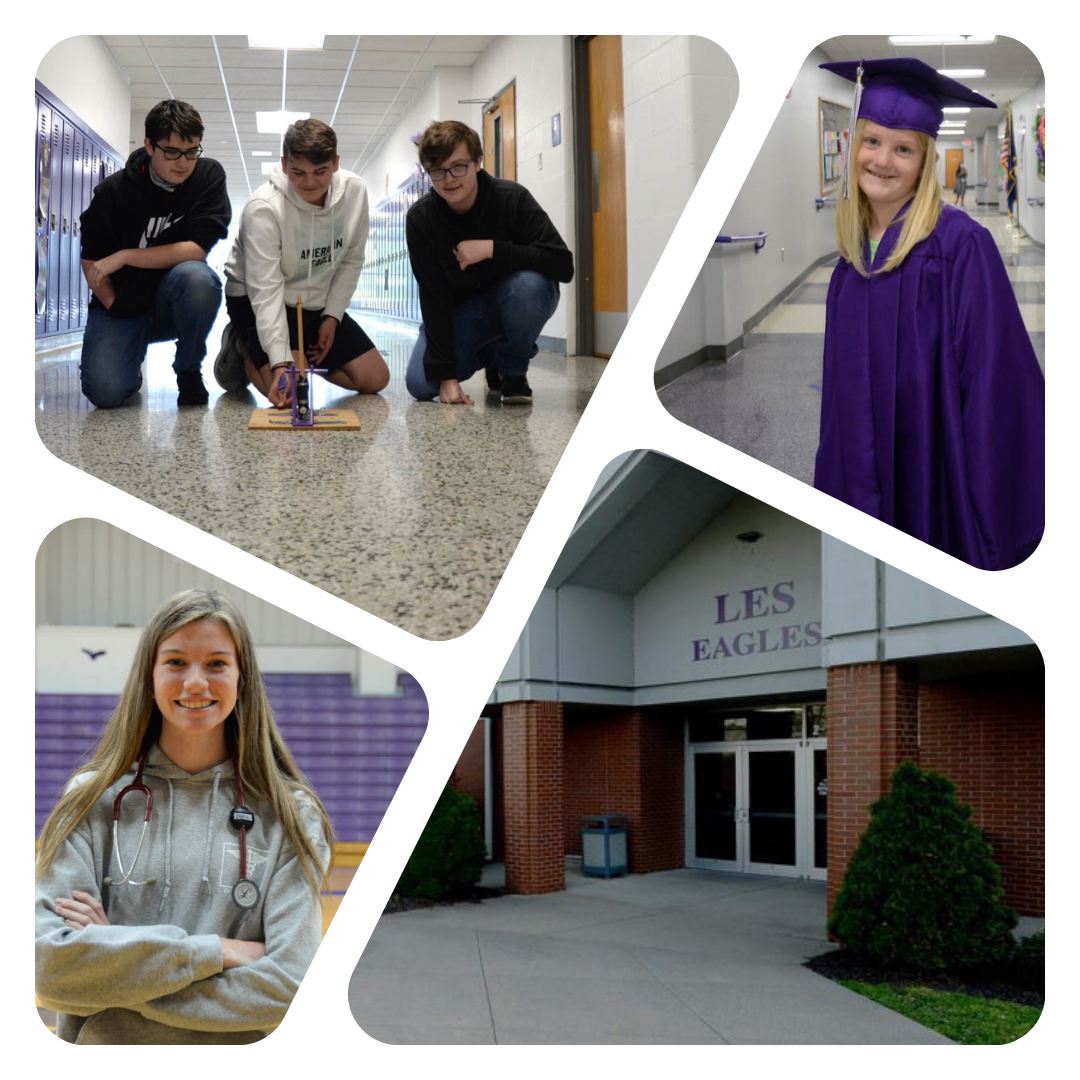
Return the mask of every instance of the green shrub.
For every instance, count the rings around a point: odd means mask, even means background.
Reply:
[[[849,865],[829,922],[830,933],[850,952],[888,969],[919,973],[982,967],[1001,962],[1013,949],[1010,931],[1016,924],[1016,914],[1003,903],[1001,877],[990,844],[970,819],[972,811],[955,799],[955,786],[945,777],[905,762],[894,773],[891,792],[871,807],[871,820]]]
[[[1011,979],[1020,985],[1034,990],[1043,991],[1045,982],[1045,931],[1040,931],[1035,934],[1021,939],[1016,944],[1010,961],[1008,973]]]
[[[486,857],[486,850],[480,818],[475,802],[471,797],[447,785],[441,794],[399,880],[396,891],[400,895],[417,899],[440,900],[462,894],[479,880]]]

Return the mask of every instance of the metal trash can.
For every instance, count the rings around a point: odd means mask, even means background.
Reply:
[[[615,815],[591,815],[580,818],[580,822],[583,858],[582,869],[585,875],[609,878],[624,875],[628,872],[628,823],[626,817]]]

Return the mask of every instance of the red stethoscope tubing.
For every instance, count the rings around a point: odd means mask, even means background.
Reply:
[[[127,884],[133,873],[145,838],[151,815],[153,803],[153,796],[149,787],[143,783],[143,769],[146,753],[145,749],[139,756],[136,776],[133,783],[121,790],[114,801],[113,816],[113,845],[117,855],[117,860],[122,876],[118,881],[108,880],[109,884]],[[123,868],[118,836],[118,827],[123,797],[133,791],[139,791],[145,794],[146,799],[143,824],[137,849],[130,867],[126,872]],[[147,885],[151,879],[143,882],[130,882],[134,885]]]
[[[145,749],[139,755],[137,772],[133,783],[122,789],[114,800],[113,815],[113,841],[117,856],[117,861],[123,876],[119,881],[108,880],[109,884],[118,885],[128,883],[133,872],[143,845],[153,806],[153,797],[151,789],[143,782],[143,771],[147,750]],[[118,827],[123,797],[133,791],[139,791],[145,794],[146,802],[142,829],[139,844],[129,870],[125,873],[122,863],[118,839]],[[238,762],[235,753],[231,752],[238,795],[239,808],[245,808],[243,783]],[[240,879],[246,878],[246,825],[239,828],[240,836]],[[142,882],[130,882],[134,885],[147,885],[149,880]]]
[[[243,809],[245,804],[243,783],[239,766],[235,753],[230,751],[234,767],[234,772],[238,796],[238,806]],[[240,854],[240,880],[246,879],[246,826],[241,825],[239,846]]]

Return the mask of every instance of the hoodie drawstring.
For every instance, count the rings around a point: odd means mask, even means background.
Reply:
[[[307,278],[307,300],[311,295],[311,283],[315,249],[314,236],[314,228],[317,214],[312,210],[310,214],[309,247]],[[330,201],[330,230],[328,246],[330,273],[332,278],[333,270],[333,256],[335,240],[335,219],[334,202]],[[327,197],[328,201],[332,198],[333,188],[328,190]]]
[[[211,855],[214,826],[214,814],[219,784],[222,770],[219,766],[214,773],[214,782],[207,824],[206,843],[202,880],[204,884],[207,897],[212,897],[212,891],[209,881],[208,873]]]
[[[171,839],[173,828],[173,817],[175,801],[172,780],[166,778],[169,794],[169,800],[168,817],[165,841],[165,870],[164,875],[165,879],[163,892],[159,908],[159,915],[164,911],[165,904],[171,888]]]

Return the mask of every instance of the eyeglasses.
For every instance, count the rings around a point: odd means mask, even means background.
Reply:
[[[438,183],[444,181],[448,174],[455,178],[463,178],[467,173],[471,162],[456,164],[448,168],[437,168],[428,170],[428,174],[432,182]]]
[[[160,150],[166,160],[173,161],[177,161],[182,157],[189,161],[196,161],[204,152],[201,145],[185,151],[172,147],[165,147],[153,142],[151,144],[155,149]]]

